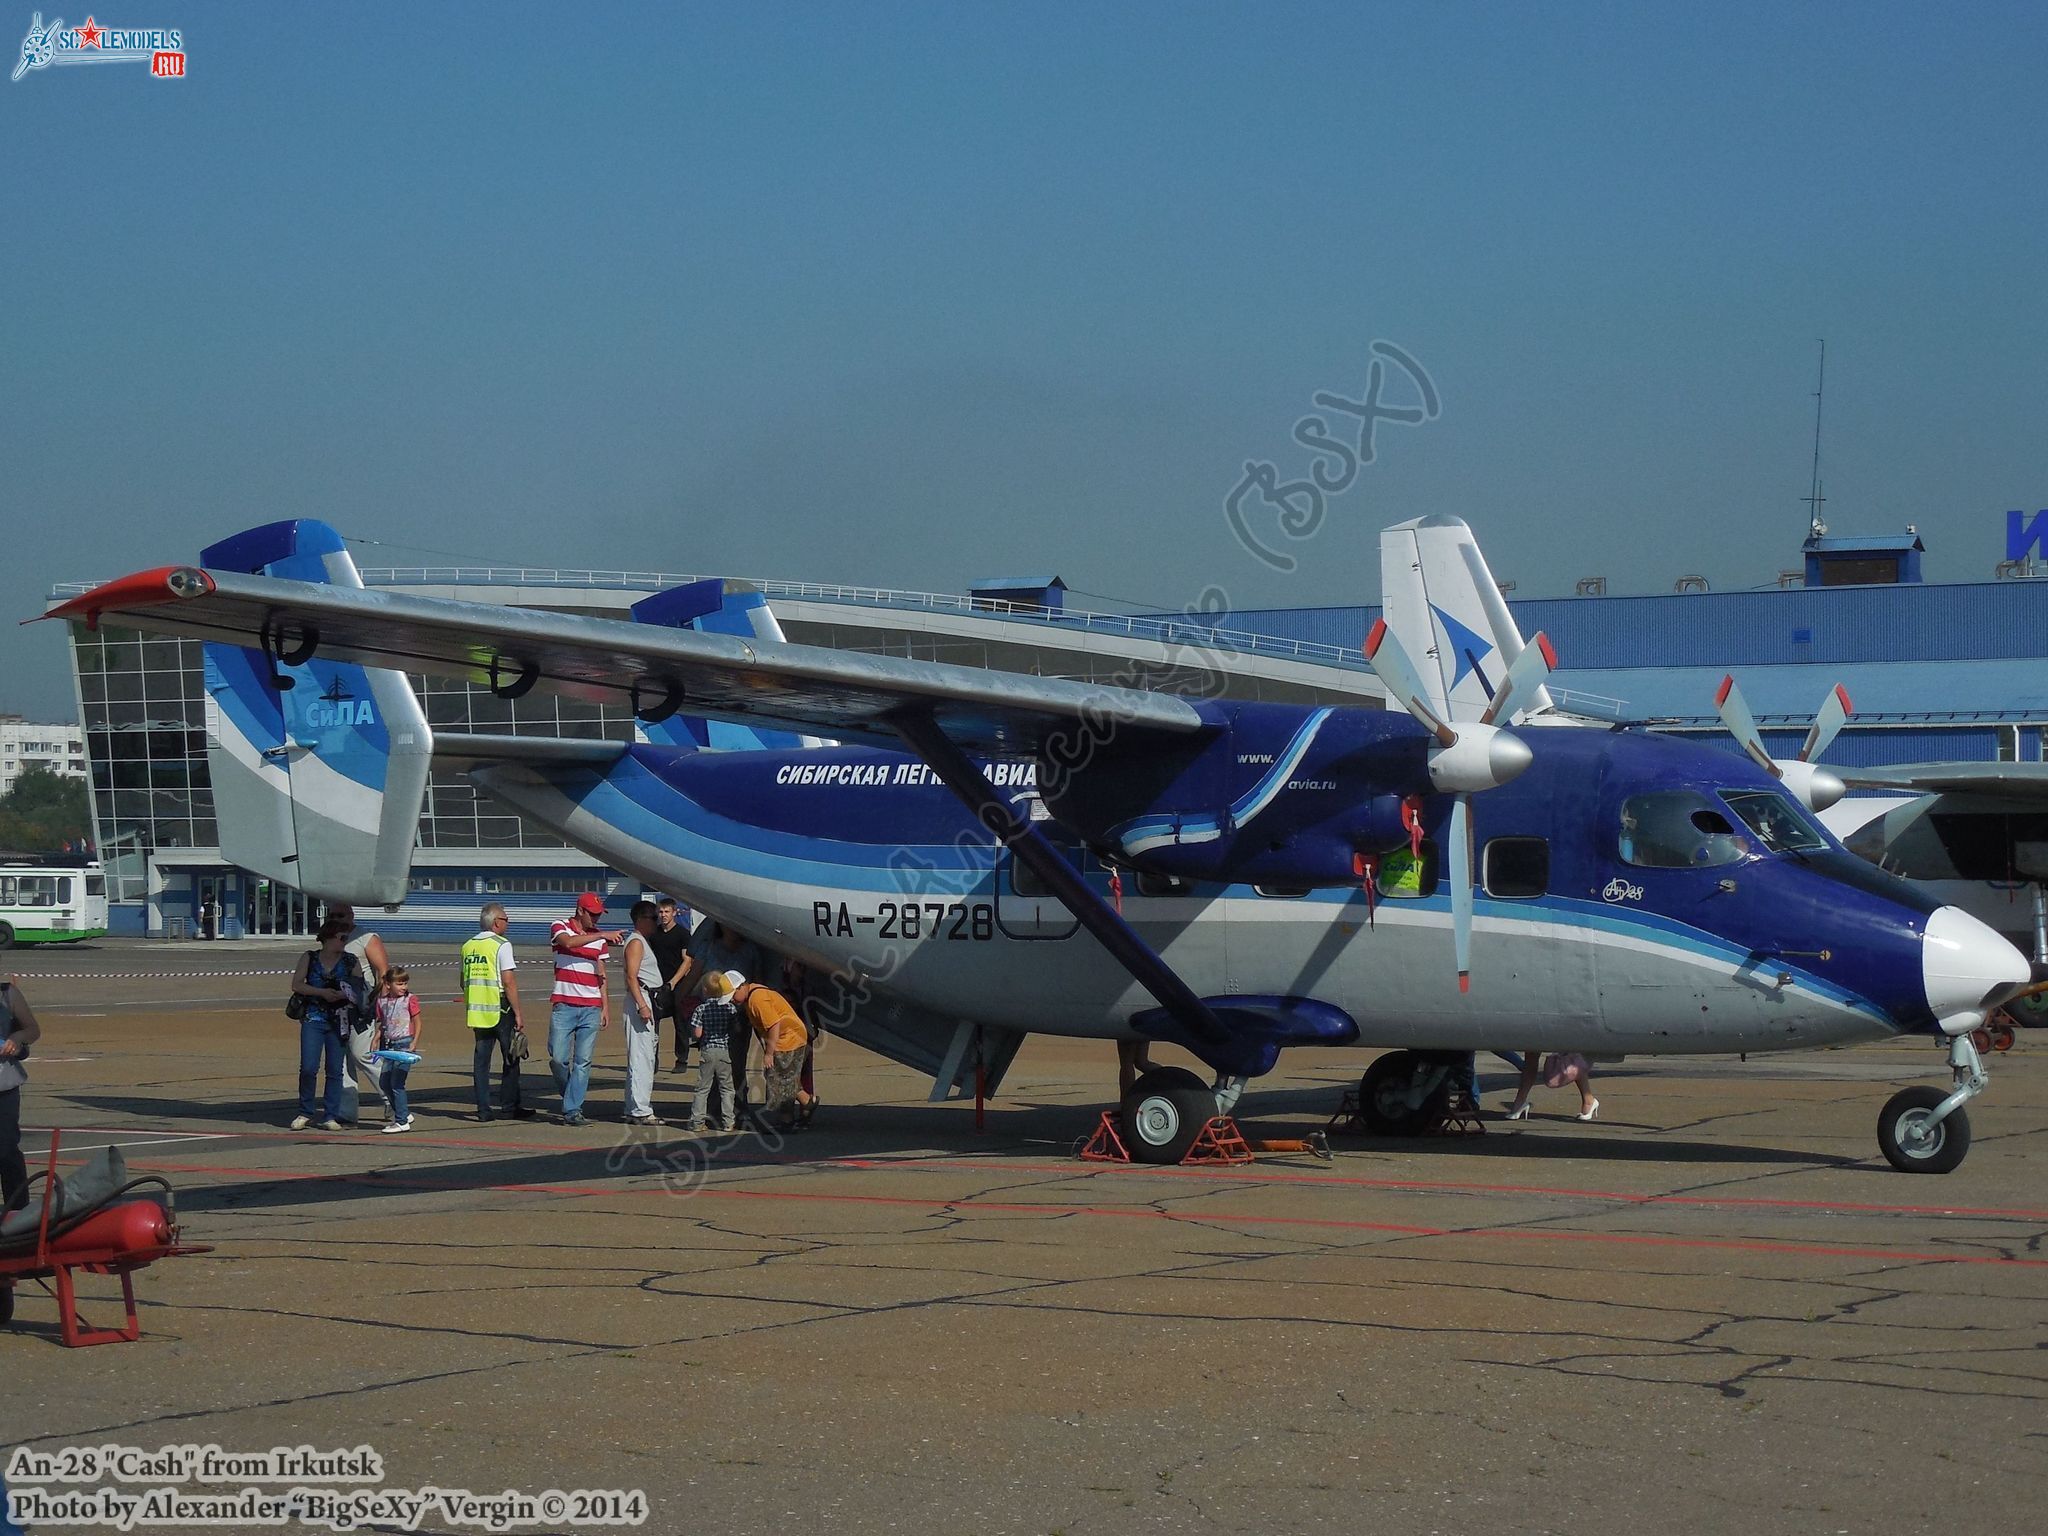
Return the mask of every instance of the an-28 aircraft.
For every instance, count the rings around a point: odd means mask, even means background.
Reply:
[[[375,904],[402,900],[432,761],[459,762],[486,791],[618,869],[857,989],[853,1038],[936,1074],[934,1098],[979,1074],[992,1090],[1025,1033],[1164,1041],[1186,1048],[1215,1075],[1156,1068],[1124,1100],[1123,1123],[1137,1156],[1170,1162],[1289,1046],[1382,1046],[1360,1085],[1367,1122],[1398,1134],[1438,1115],[1465,1052],[1513,1048],[1616,1056],[1778,1051],[1922,1034],[1947,1052],[1954,1087],[1909,1086],[1883,1106],[1878,1141],[1896,1168],[1942,1173],[1968,1150],[1966,1104],[1987,1082],[1971,1033],[2030,980],[2026,959],[1992,928],[1846,852],[1809,809],[1841,789],[1824,771],[1564,714],[1544,686],[1555,657],[1543,636],[1524,644],[1465,524],[1433,516],[1386,530],[1382,557],[1385,616],[1364,645],[1395,706],[1385,709],[1210,700],[785,643],[759,593],[734,582],[700,581],[641,600],[627,620],[535,611],[364,589],[340,536],[318,521],[275,522],[210,546],[199,565],[145,570],[53,606],[49,615],[207,640],[210,755],[224,857],[322,896]],[[404,672],[462,677],[511,698],[536,688],[633,710],[635,742],[430,733]]]

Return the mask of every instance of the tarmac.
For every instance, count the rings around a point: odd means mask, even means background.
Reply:
[[[27,1288],[0,1346],[0,1447],[374,1447],[387,1489],[639,1490],[649,1530],[1024,1533],[1214,1530],[1865,1532],[1968,1522],[2022,1530],[2039,1518],[2048,1453],[2048,1030],[1994,1060],[1963,1169],[1943,1178],[1893,1173],[1875,1150],[1876,1111],[1897,1085],[1944,1078],[1942,1052],[1925,1040],[1792,1057],[1629,1061],[1600,1075],[1600,1120],[1579,1124],[1573,1092],[1541,1093],[1533,1119],[1415,1143],[1336,1136],[1334,1161],[1279,1154],[1238,1170],[1098,1166],[1072,1156],[1115,1089],[1107,1047],[1034,1038],[978,1130],[973,1104],[927,1105],[917,1076],[834,1039],[817,1063],[824,1106],[808,1134],[709,1141],[621,1126],[622,1044],[603,1036],[587,1126],[473,1120],[452,968],[410,955],[428,1021],[413,1135],[380,1136],[374,1096],[356,1132],[291,1133],[297,1029],[281,1015],[292,945],[111,942],[7,955],[46,1024],[23,1111],[32,1166],[61,1126],[64,1164],[107,1142],[175,1183],[185,1240],[212,1247],[140,1274],[141,1340],[67,1351],[49,1297]],[[1295,1051],[1240,1106],[1248,1134],[1286,1138],[1321,1126],[1372,1053]],[[108,1321],[113,1281],[85,1279],[91,1320]],[[683,1080],[663,1071],[656,1110],[681,1118]],[[527,1072],[528,1102],[555,1102],[542,1061]],[[1491,1107],[1511,1086],[1505,1069],[1484,1072]],[[430,1513],[418,1530],[479,1528]]]

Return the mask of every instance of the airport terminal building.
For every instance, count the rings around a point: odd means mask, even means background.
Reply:
[[[1912,537],[1808,540],[1803,569],[1765,590],[1710,592],[1689,581],[1665,593],[1509,601],[1523,634],[1546,631],[1560,653],[1559,702],[1580,712],[1702,734],[1719,732],[1713,692],[1724,671],[1737,674],[1774,753],[1790,756],[1830,686],[1845,684],[1857,712],[1826,758],[1850,767],[1936,760],[2048,760],[2048,584],[2018,571],[1984,583],[1923,584],[1920,540]],[[1375,607],[1316,607],[1183,616],[1091,613],[1070,608],[1056,576],[985,581],[958,595],[769,581],[758,583],[790,641],[1217,697],[1379,705],[1383,691],[1359,652]],[[200,643],[73,624],[70,648],[115,933],[194,937],[210,909],[221,936],[306,933],[318,921],[317,899],[228,865],[220,856],[206,754],[207,700]],[[376,923],[390,937],[444,940],[471,933],[481,900],[502,900],[518,926],[557,917],[584,888],[631,900],[639,886],[487,798],[457,771],[436,770],[422,815],[410,896]],[[363,570],[365,583],[433,596],[623,618],[634,600],[697,577],[669,573],[468,567]],[[442,730],[632,739],[630,714],[538,693],[510,701],[477,684],[414,677],[429,725]],[[53,600],[87,589],[79,582],[57,588]]]

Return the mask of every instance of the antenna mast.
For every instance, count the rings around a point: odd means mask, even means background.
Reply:
[[[1825,338],[1819,338],[1819,368],[1817,386],[1814,395],[1816,406],[1812,474],[1810,493],[1804,500],[1809,505],[1810,519],[1810,537],[1817,538],[1824,536],[1827,530],[1822,514],[1825,499],[1821,477],[1821,434],[1825,376]]]

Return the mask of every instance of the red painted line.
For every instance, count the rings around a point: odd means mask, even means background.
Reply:
[[[1598,1233],[1544,1229],[1458,1228],[1382,1223],[1352,1219],[1283,1216],[1257,1213],[1170,1211],[1133,1207],[1052,1205],[1032,1203],[793,1191],[706,1188],[695,1189],[683,1198],[780,1201],[946,1211],[1242,1225],[1382,1233],[1400,1236],[1572,1242],[1750,1252],[1787,1256],[1851,1258],[1893,1262],[1943,1263],[2048,1268],[2048,1258],[2017,1258],[2004,1255],[1944,1253],[1780,1242],[1766,1239],[1687,1238],[1657,1234]],[[285,1181],[357,1183],[377,1188],[448,1192],[545,1194],[583,1198],[679,1198],[667,1190],[596,1185],[539,1183],[495,1184],[364,1173],[327,1173],[168,1163],[154,1160],[129,1164],[140,1171]]]

